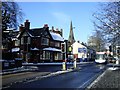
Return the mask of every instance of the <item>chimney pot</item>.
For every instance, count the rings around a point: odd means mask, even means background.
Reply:
[[[22,23],[19,27],[19,31],[23,31],[24,27]]]
[[[54,30],[54,26],[52,26],[52,32]]]
[[[29,20],[26,20],[26,22],[29,22]]]
[[[23,27],[23,24],[19,25],[22,27]]]
[[[57,31],[59,31],[57,27],[56,30]]]
[[[47,28],[48,26],[48,24],[44,24],[44,27]]]

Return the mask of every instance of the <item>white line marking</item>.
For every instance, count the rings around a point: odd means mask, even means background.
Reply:
[[[90,89],[94,84],[95,86],[95,82],[96,83],[104,76],[107,71],[106,69],[101,75],[97,77],[97,79],[92,82],[87,88]]]
[[[91,78],[84,83],[80,86],[77,88],[85,88],[83,86],[93,79],[94,78],[97,76],[95,74],[95,76]]]

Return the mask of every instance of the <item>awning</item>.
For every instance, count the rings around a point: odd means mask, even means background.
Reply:
[[[50,48],[45,48],[42,50],[51,51],[61,52],[61,49],[60,49],[49,47]]]

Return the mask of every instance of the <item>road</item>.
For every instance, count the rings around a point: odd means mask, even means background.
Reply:
[[[105,65],[97,65],[93,63],[88,63],[90,64],[81,64],[77,67],[82,67],[80,68],[82,69],[71,72],[67,73],[54,76],[49,77],[36,80],[24,82],[11,85],[9,88],[84,88],[90,84],[93,80],[97,78],[98,75],[104,71],[105,67]]]

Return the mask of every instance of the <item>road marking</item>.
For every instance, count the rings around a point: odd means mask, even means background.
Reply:
[[[96,77],[96,74],[95,76],[91,78],[84,83],[80,86],[77,88],[84,88],[85,85],[90,81]]]
[[[107,71],[106,69],[101,75],[97,77],[97,79],[92,82],[87,88],[90,89],[94,84],[95,86],[95,82],[96,83],[104,76]]]
[[[100,80],[100,78],[105,74],[106,71],[103,72],[102,75],[98,76],[101,72],[98,73],[98,74],[97,74],[96,75],[88,80],[80,86],[78,88],[86,88],[84,87],[89,82],[92,80],[94,81],[87,88],[91,88],[94,84]],[[97,77],[97,79],[96,80],[93,80],[94,79]],[[97,77],[98,76],[98,77]]]

